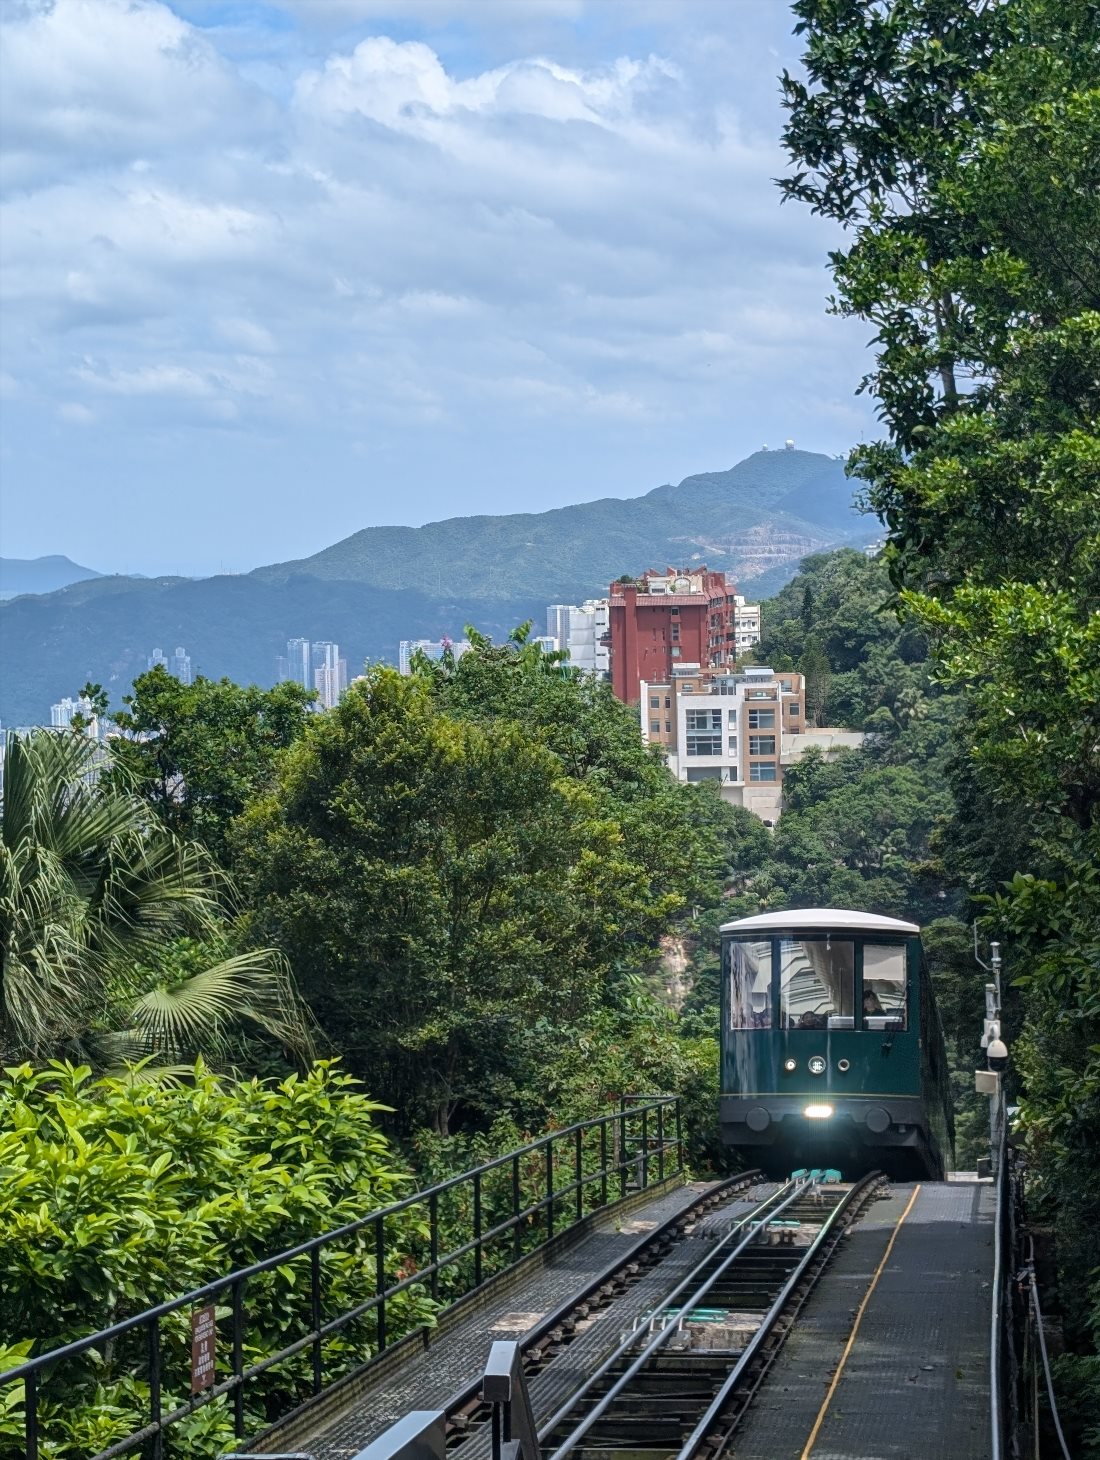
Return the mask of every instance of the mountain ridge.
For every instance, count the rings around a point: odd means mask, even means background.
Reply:
[[[42,723],[51,702],[76,692],[88,678],[106,686],[116,707],[155,648],[185,647],[197,674],[270,684],[288,637],[339,641],[353,676],[367,659],[396,660],[399,640],[459,635],[467,622],[498,638],[529,618],[541,629],[547,604],[600,596],[621,573],[700,563],[726,571],[753,598],[777,591],[807,554],[872,538],[878,528],[852,508],[852,487],[838,461],[814,453],[781,451],[756,454],[725,472],[702,473],[635,498],[605,498],[543,512],[456,518],[420,527],[366,528],[308,558],[262,567],[249,574],[203,578],[102,576],[79,581],[51,593],[16,597],[0,605],[0,718],[6,724]]]
[[[709,566],[741,577],[756,576],[753,554],[742,558],[730,547],[733,532],[767,523],[773,516],[790,541],[792,565],[809,552],[871,532],[853,505],[853,488],[840,461],[811,451],[759,451],[724,472],[700,473],[633,498],[607,497],[539,512],[447,518],[418,527],[367,527],[310,556],[257,568],[252,575],[276,583],[296,574],[438,592],[460,545],[466,558],[466,591],[472,599],[507,598],[529,593],[557,598],[598,594],[623,570],[638,571],[641,557],[674,557],[686,546],[697,550],[700,538],[711,545]],[[586,538],[584,554],[577,556],[575,536]]]
[[[105,576],[96,570],[85,567],[60,554],[52,554],[29,559],[0,557],[0,598],[7,598],[26,593],[51,593],[79,581],[91,580]]]

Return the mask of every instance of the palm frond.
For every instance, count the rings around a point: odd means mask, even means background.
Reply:
[[[146,1050],[178,1055],[202,1049],[224,1051],[229,1033],[242,1024],[253,1024],[302,1056],[312,1053],[312,1035],[307,1014],[296,995],[282,961],[273,950],[255,950],[229,958],[175,986],[150,989],[138,998],[129,1015],[134,1030],[147,1041]]]
[[[3,815],[0,831],[0,1058],[50,1055],[66,1047],[100,1048],[96,1061],[115,1064],[153,1052],[159,1055],[226,1050],[233,1029],[243,1023],[263,1030],[303,1057],[312,1051],[310,1023],[284,964],[267,950],[223,960],[182,983],[150,985],[150,969],[164,966],[164,945],[189,934],[220,950],[228,883],[203,847],[178,840],[131,791],[99,777],[100,748],[81,734],[40,731],[7,737]]]

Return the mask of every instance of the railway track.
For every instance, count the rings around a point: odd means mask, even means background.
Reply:
[[[578,1378],[535,1434],[527,1384],[567,1352],[572,1336],[583,1329],[595,1303],[610,1302],[645,1267],[646,1257],[613,1274],[570,1313],[556,1313],[554,1328],[537,1330],[520,1344],[495,1344],[491,1371],[447,1406],[448,1455],[457,1460],[499,1459],[506,1437],[522,1442],[522,1460],[665,1460],[713,1460],[725,1446],[847,1226],[886,1182],[877,1172],[852,1185],[805,1178],[766,1186],[757,1176],[751,1192],[760,1198],[749,1212],[724,1223],[711,1214],[699,1258],[614,1345],[598,1365]],[[651,1271],[670,1251],[670,1233],[655,1234],[648,1256]],[[745,1185],[721,1193],[719,1199],[746,1195]]]

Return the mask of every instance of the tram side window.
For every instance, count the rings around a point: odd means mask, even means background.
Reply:
[[[906,960],[905,949],[897,946],[876,945],[864,944],[863,963],[863,1004],[864,1026],[873,1029],[906,1027]]]
[[[854,1024],[854,943],[850,940],[823,938],[800,940],[783,940],[780,950],[780,978],[781,1022],[783,1028],[824,1029],[830,1027],[852,1028]]]
[[[730,1000],[730,1028],[734,1030],[771,1028],[771,984],[772,954],[770,940],[758,941],[733,941],[729,944],[728,965]]]

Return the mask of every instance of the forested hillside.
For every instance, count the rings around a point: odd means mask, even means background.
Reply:
[[[458,517],[417,528],[370,527],[308,558],[256,570],[263,580],[277,583],[297,574],[416,590],[432,597],[451,591],[484,602],[535,595],[543,602],[575,601],[606,592],[608,583],[622,572],[701,560],[746,582],[779,570],[792,571],[801,557],[817,548],[875,535],[878,527],[853,508],[854,488],[839,460],[795,449],[757,452],[728,470],[690,476],[676,485],[663,485],[637,498],[607,498],[544,512],[491,517]]]

